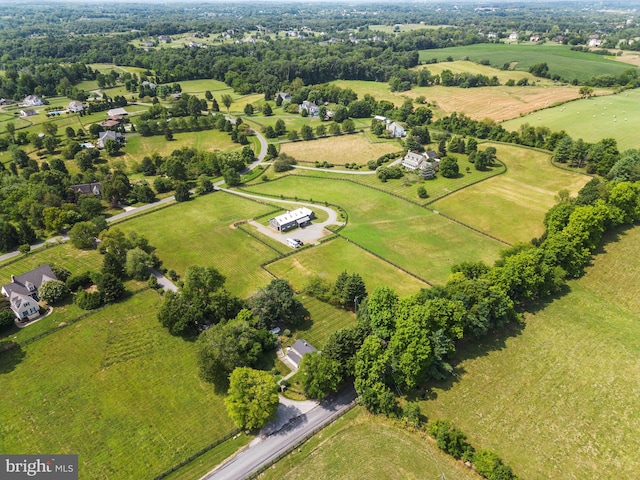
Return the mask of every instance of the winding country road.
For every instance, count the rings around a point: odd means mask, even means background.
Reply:
[[[285,428],[265,437],[258,437],[243,450],[204,476],[201,480],[240,480],[251,474],[271,460],[282,454],[319,428],[326,426],[351,407],[357,396],[353,388],[349,387],[332,398],[321,403],[304,414],[292,420]]]

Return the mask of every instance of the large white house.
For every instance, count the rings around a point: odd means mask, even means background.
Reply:
[[[40,106],[44,105],[42,98],[36,95],[29,95],[24,98],[23,103],[26,106]]]
[[[435,171],[438,166],[440,161],[435,152],[431,151],[424,153],[419,153],[408,151],[401,163],[404,168],[409,171],[417,171],[422,178],[429,179],[435,177]]]
[[[275,217],[269,220],[270,226],[279,231],[282,232],[298,227],[303,227],[309,225],[315,216],[313,211],[305,207],[302,207],[297,209]]]
[[[9,298],[10,302],[10,306],[17,319],[24,321],[36,318],[40,313],[38,290],[42,284],[48,281],[57,280],[57,278],[49,265],[42,265],[42,266],[18,276],[11,276],[11,283],[4,285],[1,290],[2,294]]]

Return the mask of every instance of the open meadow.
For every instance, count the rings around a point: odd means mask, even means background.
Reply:
[[[491,263],[498,258],[498,253],[505,245],[414,204],[371,188],[335,179],[290,175],[273,181],[251,186],[247,190],[253,193],[278,196],[282,194],[291,196],[298,195],[300,199],[331,202],[344,208],[349,213],[349,222],[340,235],[372,251],[385,259],[402,267],[430,283],[441,283],[445,281],[453,264],[472,259]]]
[[[356,318],[354,313],[338,308],[307,295],[300,295],[299,299],[303,304],[309,313],[309,320],[304,322],[293,331],[290,343],[293,343],[296,339],[300,338],[305,340],[318,349],[322,349],[328,338],[332,333],[342,328],[353,327],[356,323]]]
[[[541,235],[544,231],[543,219],[546,213],[556,202],[555,198],[560,190],[567,189],[573,196],[590,180],[590,176],[569,172],[555,167],[551,164],[549,155],[533,149],[504,144],[481,143],[480,150],[492,145],[497,151],[497,158],[508,166],[505,173],[458,191],[429,205],[437,210],[509,243],[526,242]]]
[[[221,395],[214,392],[214,388],[198,379],[194,344],[168,334],[155,317],[161,297],[151,289],[106,308],[75,324],[21,348],[22,359],[13,350],[0,356],[0,371],[3,387],[0,391],[0,399],[7,408],[0,409],[0,450],[5,453],[36,452],[78,453],[81,479],[104,478],[115,479],[150,478],[169,468],[234,429],[224,409]]]
[[[225,286],[233,294],[246,297],[268,284],[272,277],[259,266],[264,262],[275,258],[278,254],[241,230],[231,227],[234,222],[259,216],[279,209],[222,192],[216,192],[129,220],[117,226],[124,231],[136,231],[147,237],[166,268],[175,270],[180,276],[184,275],[186,268],[192,265],[212,266],[218,269],[227,279]]]
[[[509,87],[505,86],[468,88],[436,86],[416,87],[404,92],[390,92],[388,83],[360,81],[343,81],[332,82],[342,88],[352,88],[361,98],[368,93],[378,100],[387,100],[399,106],[407,99],[414,99],[423,95],[429,103],[433,105],[434,117],[439,118],[455,112],[462,112],[475,119],[489,118],[496,121],[511,119],[530,112],[548,107],[556,103],[562,103],[580,98],[578,87],[568,85],[520,86]],[[455,65],[459,66],[462,62],[426,65],[432,72]],[[520,72],[501,72],[511,78],[530,75]],[[608,94],[608,90],[598,90],[599,95]],[[491,67],[483,67],[483,71],[489,69]],[[483,66],[476,65],[476,69]]]
[[[356,163],[363,166],[370,160],[375,160],[386,153],[401,152],[403,147],[396,141],[371,142],[362,132],[349,135],[343,135],[318,139],[311,141],[306,141],[282,144],[279,151],[290,155],[299,161],[306,162],[326,161],[335,165],[339,168],[346,163]]]
[[[612,479],[636,477],[640,422],[637,400],[640,394],[640,372],[638,368],[640,353],[640,319],[636,292],[640,291],[640,262],[636,253],[640,235],[640,227],[610,234],[583,278],[569,282],[569,293],[538,306],[525,316],[525,323],[520,332],[513,327],[478,344],[465,346],[457,353],[457,377],[436,385],[428,395],[431,399],[421,402],[422,411],[431,419],[448,418],[467,434],[471,443],[495,450],[521,476],[528,479],[573,478]]]
[[[284,278],[289,281],[295,290],[303,290],[311,276],[316,275],[333,284],[339,274],[343,271],[361,274],[369,292],[378,287],[393,285],[396,290],[403,295],[411,295],[416,293],[422,288],[427,288],[426,284],[398,269],[394,266],[360,248],[343,238],[337,238],[310,249],[306,249],[295,254],[276,261],[265,267],[279,278]]]
[[[154,153],[158,153],[163,156],[168,156],[172,151],[187,147],[212,152],[218,150],[226,150],[238,148],[239,144],[233,142],[228,133],[213,129],[194,132],[187,132],[175,133],[172,141],[167,141],[164,136],[158,135],[145,137],[141,136],[132,136],[127,139],[126,145],[123,149],[124,155],[124,160],[128,162],[135,161],[140,162],[144,156],[148,156]]]
[[[607,74],[618,76],[628,69],[629,65],[616,61],[611,57],[576,51],[572,51],[569,46],[548,43],[543,45],[527,43],[517,44],[491,43],[420,51],[420,60],[424,62],[435,58],[439,62],[444,62],[449,56],[455,60],[470,60],[476,62],[489,61],[492,67],[501,68],[507,63],[514,70],[528,71],[530,67],[542,63],[547,63],[550,75],[558,75],[567,81],[577,80],[582,83],[586,82],[592,77]]]
[[[533,113],[529,115],[506,122],[501,125],[508,130],[518,130],[522,124],[527,123],[534,127],[543,126],[547,127],[554,131],[559,131],[563,130],[575,139],[581,138],[590,143],[594,143],[604,138],[616,138],[620,151],[630,148],[640,148],[640,138],[638,134],[638,124],[640,124],[640,91],[636,89],[625,91],[615,95],[609,95],[605,97],[598,96],[569,103],[563,105]]]
[[[367,480],[375,478],[380,480],[421,479],[445,478],[451,480],[471,480],[480,478],[473,471],[438,449],[434,442],[423,433],[411,432],[383,417],[369,414],[361,407],[356,407],[304,444],[299,452],[292,452],[261,475],[264,480],[279,479],[289,480],[304,479],[332,480],[336,479]]]

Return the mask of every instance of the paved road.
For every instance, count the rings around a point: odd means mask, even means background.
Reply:
[[[203,477],[201,480],[240,480],[253,472],[273,458],[282,453],[315,429],[327,425],[348,408],[356,397],[355,391],[351,387],[328,401],[323,402],[316,407],[292,421],[287,427],[264,438],[259,437],[237,455],[231,458]]]
[[[175,202],[175,196],[170,196],[156,202],[137,207],[113,216],[106,219],[108,223],[116,222],[130,216],[138,214],[147,210],[153,209],[168,203]],[[260,143],[260,152],[258,155],[258,160],[250,165],[247,169],[247,171],[254,169],[263,161],[266,155],[267,147],[267,141],[260,133],[254,131]],[[47,244],[59,242],[65,242],[69,240],[67,235],[52,237],[43,242],[38,243],[31,246],[31,250],[40,248]],[[13,251],[0,256],[0,262],[8,260],[21,254],[17,251]],[[220,184],[225,182],[219,182]]]
[[[158,284],[162,286],[165,291],[170,291],[177,292],[178,288],[172,281],[163,275],[157,270],[153,268],[150,268],[150,273],[156,277]]]

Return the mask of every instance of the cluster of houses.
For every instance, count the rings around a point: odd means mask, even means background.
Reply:
[[[410,151],[406,154],[401,163],[402,167],[406,170],[419,173],[420,176],[426,179],[430,179],[435,177],[435,174],[439,167],[440,159],[435,151],[431,150],[423,153],[419,153]]]
[[[45,282],[50,281],[57,280],[56,276],[49,265],[43,265],[35,269],[17,276],[11,276],[11,283],[4,285],[0,290],[3,295],[9,299],[11,309],[17,319],[22,322],[25,322],[36,319],[40,314],[40,310],[38,290]]]

